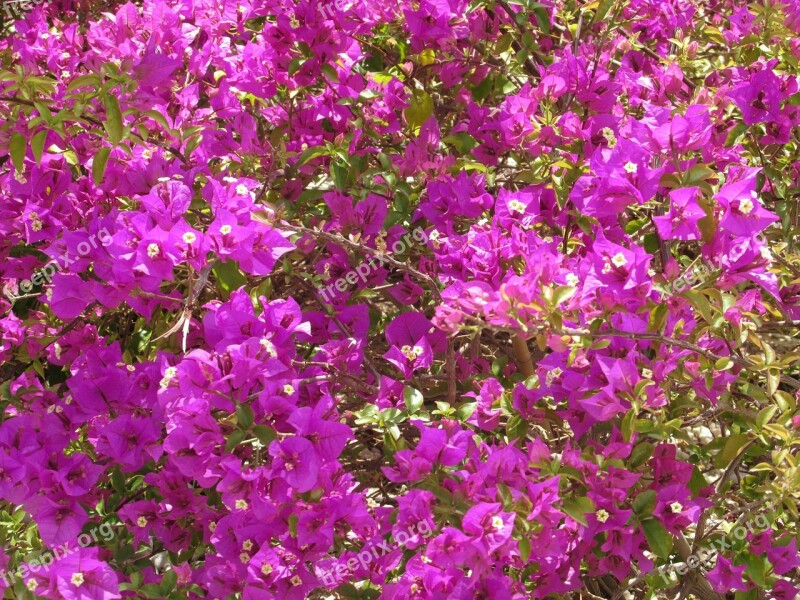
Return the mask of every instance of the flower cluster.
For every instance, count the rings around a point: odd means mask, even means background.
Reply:
[[[22,575],[0,587],[21,598],[299,599],[325,595],[402,599],[696,597],[795,600],[800,571],[797,547],[800,347],[800,210],[800,7],[796,1],[504,0],[144,0],[140,3],[51,1],[19,15],[0,44],[0,289],[0,419],[0,569]],[[770,502],[760,530],[722,544],[715,563],[690,561],[760,501]],[[58,554],[46,570],[35,569],[35,559],[104,526],[116,534]],[[678,563],[693,573],[677,581],[659,575]]]

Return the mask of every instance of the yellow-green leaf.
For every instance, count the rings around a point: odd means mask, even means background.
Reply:
[[[47,132],[46,129],[38,132],[32,137],[31,142],[31,148],[35,159],[38,165],[40,164]]]
[[[93,160],[92,171],[93,178],[95,185],[99,185],[102,181],[110,154],[111,148],[107,146],[103,146],[98,152]]]
[[[24,166],[24,161],[27,143],[25,137],[18,133],[14,133],[11,138],[9,147],[12,160],[16,170],[18,173],[22,173]]]
[[[430,117],[434,108],[434,103],[428,94],[423,90],[413,90],[410,105],[404,110],[404,114],[407,124],[413,128],[421,127]]]
[[[104,125],[107,133],[112,144],[116,145],[122,140],[123,134],[123,126],[122,115],[117,98],[109,94],[105,99],[105,103],[107,119]]]
[[[660,522],[654,519],[649,519],[642,522],[642,526],[645,536],[652,551],[659,557],[666,560],[670,556],[673,546],[673,538]]]

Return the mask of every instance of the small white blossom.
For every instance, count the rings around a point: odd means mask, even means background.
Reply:
[[[522,202],[518,200],[514,199],[509,202],[508,205],[509,210],[513,213],[522,213],[526,210],[526,205]]]

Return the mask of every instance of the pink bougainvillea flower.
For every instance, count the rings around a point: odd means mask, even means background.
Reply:
[[[654,216],[653,220],[662,239],[695,240],[700,239],[700,232],[698,226],[698,221],[707,215],[697,202],[697,197],[700,191],[696,186],[689,188],[681,188],[671,191],[669,195],[670,201],[670,210],[665,216]]]
[[[736,86],[729,94],[742,112],[745,124],[749,125],[776,120],[779,114],[782,98],[780,81],[770,68],[754,73],[749,80]]]
[[[718,556],[716,566],[707,574],[707,578],[716,592],[723,594],[733,590],[747,591],[748,587],[742,582],[742,576],[746,568],[746,564],[734,567],[729,559],[722,556]]]
[[[759,194],[756,188],[756,179],[759,169],[752,168],[748,169],[731,169],[731,178],[714,197],[720,204],[724,211],[719,223],[720,227],[736,235],[743,236],[750,236],[765,229],[769,224],[778,220],[778,216],[763,207]]]

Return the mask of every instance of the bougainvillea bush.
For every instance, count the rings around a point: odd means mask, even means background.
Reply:
[[[797,1],[571,0],[145,0],[135,3],[56,0],[4,10],[0,46],[0,408],[0,585],[6,598],[94,599],[135,598],[635,599],[669,598],[793,600],[800,591],[798,554],[800,331],[800,5]]]

